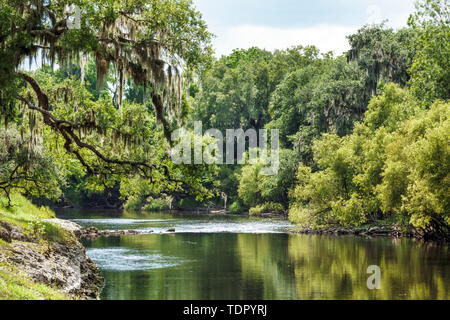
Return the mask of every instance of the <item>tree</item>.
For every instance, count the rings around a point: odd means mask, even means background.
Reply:
[[[280,139],[283,147],[294,147],[298,150],[303,162],[310,163],[312,158],[311,147],[313,140],[326,132],[332,132],[342,135],[349,133],[353,126],[354,121],[360,120],[365,111],[364,98],[364,75],[357,65],[347,63],[344,58],[340,57],[335,60],[326,58],[322,61],[317,61],[292,73],[278,86],[273,95],[269,111],[272,115],[272,121],[267,125],[267,129],[280,128]]]
[[[112,175],[129,173],[158,181],[161,176],[178,185],[183,183],[180,173],[172,175],[170,171],[173,167],[163,151],[166,147],[154,148],[154,138],[163,139],[149,124],[149,112],[141,106],[122,102],[124,81],[128,78],[135,84],[145,88],[154,108],[156,119],[161,123],[165,137],[169,138],[177,117],[186,106],[184,83],[210,59],[210,35],[203,21],[190,0],[88,1],[45,0],[15,1],[2,0],[0,10],[0,71],[0,106],[5,127],[12,121],[20,121],[24,114],[23,108],[34,114],[35,121],[30,125],[31,141],[39,141],[35,136],[43,133],[81,163],[90,177],[105,178]],[[85,56],[93,57],[95,61],[98,92],[101,91],[112,66],[118,75],[118,109],[107,96],[93,97],[79,80],[68,79],[56,84],[49,77],[43,77],[40,82],[34,75],[18,70],[26,58],[34,59],[39,56],[51,63],[57,62],[61,66]],[[66,8],[70,3],[78,6],[81,12],[80,29],[70,29],[68,21],[74,14]],[[152,155],[145,151],[155,150]],[[51,132],[42,128],[49,127]]]
[[[192,119],[201,120],[207,126],[224,131],[231,128],[256,129],[262,129],[270,119],[270,115],[268,111],[271,96],[277,85],[282,81],[286,74],[299,67],[307,65],[317,58],[318,50],[313,47],[303,47],[299,46],[282,51],[269,52],[258,48],[251,48],[247,50],[235,50],[228,56],[224,56],[214,63],[211,69],[203,74],[200,83],[200,91],[195,100],[195,108],[192,114]]]
[[[266,203],[276,203],[287,209],[289,205],[289,191],[294,186],[296,179],[296,173],[299,161],[297,153],[294,150],[282,149],[279,152],[279,159],[280,163],[278,173],[274,175],[262,175],[261,170],[263,166],[261,163],[257,164],[248,164],[243,167],[241,172],[238,176],[239,180],[238,194],[240,198],[247,207],[252,207]]]
[[[355,34],[349,36],[348,38],[351,48],[346,54],[348,61],[357,63],[360,68],[366,72],[366,104],[370,99],[370,97],[378,92],[377,88],[380,81],[389,82],[394,82],[404,87],[409,79],[408,69],[410,68],[414,54],[414,46],[411,44],[415,34],[415,30],[411,28],[404,28],[397,31],[385,27],[384,23],[378,25],[367,25],[358,30]]]
[[[425,104],[429,104],[436,99],[441,99],[445,100],[450,98],[450,4],[448,0],[424,0],[417,3],[417,12],[409,17],[409,25],[417,30],[417,36],[414,42],[415,47],[417,48],[413,63],[410,70],[411,76],[410,85],[413,92],[419,100],[423,101]]]
[[[390,141],[389,134],[398,129],[401,122],[414,114],[414,110],[408,108],[409,102],[406,98],[406,92],[393,84],[388,84],[382,88],[383,92],[380,96],[373,97],[365,114],[365,121],[356,124],[351,134],[343,137],[333,134],[325,134],[314,142],[312,149],[314,156],[314,170],[304,165],[299,167],[297,179],[298,183],[293,192],[294,203],[291,208],[290,218],[298,223],[310,226],[321,226],[331,224],[357,225],[369,220],[375,220],[382,211],[379,200],[376,196],[376,188],[382,181],[382,174],[386,158],[386,146]]]
[[[10,195],[12,190],[19,190],[24,194],[31,196],[40,196],[47,193],[48,198],[56,199],[61,193],[60,187],[63,183],[64,179],[61,169],[55,162],[55,158],[40,148],[36,148],[35,144],[31,139],[30,134],[22,138],[19,130],[15,126],[11,126],[6,130],[0,130],[0,143],[2,147],[0,150],[0,190],[2,190],[8,199],[8,206],[12,205]],[[29,121],[33,121],[34,114],[29,113]]]
[[[377,189],[378,196],[381,201],[381,205],[384,212],[396,212],[408,218],[411,225],[423,232],[426,236],[435,235],[441,237],[448,237],[450,229],[450,197],[448,193],[450,186],[450,176],[449,172],[450,160],[450,103],[436,102],[430,106],[428,110],[424,110],[414,117],[405,121],[399,129],[394,132],[390,142],[386,147],[386,159],[382,175],[383,179]]]
[[[313,144],[314,160],[318,170],[314,171],[309,167],[301,164],[298,170],[297,184],[292,193],[293,199],[289,215],[291,221],[307,227],[320,227],[336,224],[352,226],[386,217],[393,217],[402,228],[414,228],[425,237],[433,236],[448,237],[450,199],[448,195],[449,166],[450,160],[448,145],[450,141],[449,128],[450,104],[437,101],[427,109],[415,102],[409,91],[401,88],[394,84],[386,84],[380,96],[373,97],[368,107],[364,121],[356,124],[351,134],[341,138],[334,134],[325,134]]]

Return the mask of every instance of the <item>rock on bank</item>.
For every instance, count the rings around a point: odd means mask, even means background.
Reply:
[[[62,239],[42,239],[29,234],[18,226],[4,221],[0,221],[0,238],[6,244],[1,246],[0,255],[0,262],[20,271],[36,282],[51,286],[71,298],[78,299],[98,299],[100,293],[103,286],[103,279],[97,265],[86,255],[86,251],[75,235],[81,228],[76,223],[58,219],[48,219],[43,221],[54,226],[55,233],[62,231],[66,236]]]

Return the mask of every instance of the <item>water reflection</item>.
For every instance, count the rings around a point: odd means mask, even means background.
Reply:
[[[103,299],[322,299],[449,299],[450,269],[450,256],[449,247],[422,243],[407,239],[378,238],[374,239],[318,236],[292,235],[282,232],[289,225],[286,221],[251,219],[243,217],[166,214],[145,214],[73,211],[63,211],[63,217],[72,219],[85,226],[93,225],[101,229],[155,229],[155,234],[101,238],[85,242],[88,254],[102,269],[106,282],[102,295]],[[365,272],[370,264],[381,267],[381,290],[368,290],[366,283],[369,274]],[[161,233],[169,227],[175,227],[177,232],[173,234]]]
[[[128,251],[117,251],[109,257],[121,266],[103,269],[106,285],[101,297],[105,299],[449,299],[449,258],[448,247],[424,245],[408,240],[373,239],[335,238],[281,234],[244,234],[222,233],[218,234],[189,234],[124,236],[116,238],[102,238],[86,244],[98,251],[90,251],[94,260],[99,261],[96,253],[101,253],[103,248],[120,248],[130,250],[137,261],[122,258]],[[366,271],[368,265],[380,265],[382,273],[380,290],[369,290],[366,285],[367,276]],[[108,250],[103,257],[108,259]],[[140,268],[134,268],[137,262]]]

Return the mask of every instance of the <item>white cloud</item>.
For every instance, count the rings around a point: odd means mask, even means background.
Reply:
[[[297,45],[315,45],[323,52],[333,51],[337,55],[341,54],[349,49],[348,42],[346,36],[353,34],[359,29],[357,27],[321,24],[315,26],[300,28],[280,28],[267,26],[243,25],[221,28],[212,31],[218,37],[213,41],[217,56],[231,53],[234,48],[241,48],[246,49],[255,46],[269,50],[282,49]]]
[[[367,4],[366,13],[368,16],[366,22],[369,23],[380,23],[384,20],[388,20],[387,25],[394,28],[401,28],[406,26],[409,15],[415,11],[414,0],[364,0]]]

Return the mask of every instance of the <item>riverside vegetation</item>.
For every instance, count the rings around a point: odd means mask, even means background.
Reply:
[[[7,201],[3,198],[0,204],[0,299],[17,299],[21,300],[36,299],[56,300],[67,299],[97,299],[103,286],[103,279],[97,266],[86,255],[84,247],[79,243],[74,233],[78,228],[75,224],[54,220],[54,212],[45,207],[39,208],[33,205],[21,195],[13,194],[14,207],[7,207]]]
[[[231,54],[217,59],[212,56],[211,35],[191,0],[94,1],[75,1],[82,13],[76,29],[67,24],[74,12],[66,10],[66,0],[42,1],[0,0],[0,105],[1,117],[0,140],[0,173],[2,252],[7,252],[16,241],[28,243],[36,250],[62,245],[79,247],[74,237],[59,226],[40,220],[52,216],[48,210],[32,207],[28,200],[40,205],[121,208],[149,211],[198,207],[224,207],[232,213],[248,212],[252,215],[283,214],[301,230],[353,229],[369,224],[389,226],[400,234],[410,234],[425,239],[448,240],[450,232],[450,145],[450,6],[448,0],[421,0],[404,28],[395,31],[383,25],[365,25],[349,38],[350,50],[337,58],[332,52],[321,52],[313,46],[299,46],[271,52],[257,48],[237,49]],[[193,121],[202,121],[203,128],[230,129],[278,129],[280,133],[280,169],[276,176],[262,176],[260,165],[175,165],[169,157],[171,132],[182,125],[193,130]],[[62,298],[60,291],[37,285],[26,276],[14,276],[6,269],[19,268],[3,253],[1,277],[15,297]],[[25,72],[27,59],[31,67]]]

